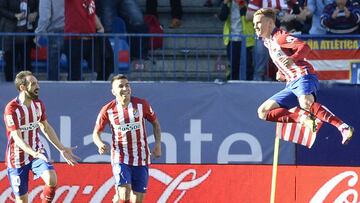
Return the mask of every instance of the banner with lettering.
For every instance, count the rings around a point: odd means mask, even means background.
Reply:
[[[197,165],[155,164],[150,167],[149,173],[150,177],[144,203],[185,202],[189,203],[208,202],[269,202],[270,196],[272,165]],[[335,202],[359,202],[358,195],[360,190],[359,177],[360,169],[356,167],[287,166],[280,165],[278,169],[276,197],[276,203],[304,203]],[[55,163],[58,179],[58,185],[53,203],[87,202],[91,203],[110,202],[115,193],[114,186],[114,180],[112,176],[110,164],[82,164],[72,167],[65,164]],[[6,176],[6,170],[3,163],[0,163],[0,202],[12,203],[14,198]],[[30,175],[29,188],[29,203],[40,202],[43,184],[41,180],[33,181]]]
[[[351,69],[354,64],[360,63],[360,39],[356,38],[340,38],[336,39],[324,38],[317,38],[315,37],[310,39],[304,39],[307,43],[312,49],[310,53],[306,58],[314,67],[318,74],[320,80],[336,80],[344,82],[350,82]]]
[[[157,163],[179,163],[226,164],[272,164],[275,132],[275,123],[262,121],[258,118],[257,111],[260,104],[286,85],[282,83],[268,82],[257,83],[253,82],[225,83],[226,84],[179,82],[163,82],[159,83],[131,83],[133,94],[139,97],[147,99],[157,114],[161,125],[163,154],[161,158],[153,161]],[[41,82],[40,87],[40,97],[45,103],[48,119],[53,126],[64,146],[77,146],[75,153],[80,156],[82,162],[110,162],[110,154],[99,155],[92,139],[92,132],[97,115],[102,106],[114,98],[110,90],[110,83],[85,82],[77,83],[53,83]],[[349,144],[345,146],[341,145],[341,134],[336,128],[325,123],[317,135],[315,143],[311,149],[288,142],[281,141],[279,163],[284,164],[331,165],[343,165],[360,166],[360,156],[354,156],[360,153],[360,136],[355,135]],[[360,130],[360,107],[360,92],[358,86],[329,84],[324,84],[316,98],[334,113],[348,123]],[[9,101],[17,96],[17,91],[12,83],[3,83],[0,87],[0,109],[4,110],[5,106]],[[40,137],[50,157],[55,161],[63,161],[58,152],[45,138]],[[2,148],[0,152],[0,161],[4,161],[7,138],[5,134],[4,121],[0,125],[0,141]],[[102,137],[107,144],[111,143],[111,130],[107,127]],[[148,125],[148,136],[151,150],[154,142],[151,125]]]

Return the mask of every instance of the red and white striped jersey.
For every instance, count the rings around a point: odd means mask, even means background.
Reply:
[[[150,164],[150,151],[148,145],[145,121],[145,119],[151,122],[157,120],[156,115],[147,101],[136,97],[131,97],[130,103],[126,106],[123,106],[115,100],[111,101],[102,108],[97,118],[95,130],[99,132],[102,132],[107,124],[109,124],[112,132],[111,163],[123,163],[134,166],[142,166]]]
[[[277,9],[281,11],[282,10],[288,10],[288,5],[285,0],[250,0],[248,5],[248,9],[252,11],[256,11],[262,8],[272,8]]]
[[[297,79],[302,76],[309,74],[315,74],[315,71],[312,65],[305,59],[307,55],[310,51],[310,47],[308,45],[297,38],[292,36],[285,31],[277,28],[275,28],[271,35],[270,39],[264,39],[264,45],[268,48],[270,56],[280,72],[283,74],[287,82],[290,82]],[[285,66],[284,64],[280,62],[279,58],[286,55],[294,60],[294,64],[289,67]]]
[[[19,168],[29,163],[33,160],[32,156],[26,153],[19,147],[15,143],[14,139],[10,136],[10,132],[18,129],[21,131],[21,135],[25,143],[27,143],[35,152],[44,148],[44,147],[39,138],[39,122],[43,121],[47,119],[45,107],[42,101],[38,99],[36,100],[32,100],[30,106],[28,107],[24,105],[16,98],[7,104],[4,114],[4,119],[6,128],[6,132],[8,140],[5,161],[8,167],[13,168]]]
[[[282,123],[278,122],[276,126],[276,136],[283,140],[288,141],[305,146],[309,148],[311,148],[314,143],[316,139],[316,135],[323,123],[321,120],[317,119],[315,121],[317,124],[316,130],[314,133],[311,129],[304,126],[298,123]],[[303,114],[305,115],[309,115],[309,112],[307,112],[303,110],[299,107],[295,107],[291,109],[288,111],[298,114],[299,116]]]

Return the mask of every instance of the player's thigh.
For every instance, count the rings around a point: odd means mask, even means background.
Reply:
[[[311,105],[316,99],[316,94],[319,89],[319,83],[317,78],[316,75],[309,74],[311,75],[307,75],[303,76],[293,83],[291,86],[293,93],[298,97],[298,101],[301,108],[305,109],[309,109]]]
[[[41,177],[47,186],[56,186],[57,182],[57,176],[53,166],[50,162],[47,162],[41,159],[35,159],[32,163],[32,170],[34,174],[34,177],[35,179]]]
[[[275,100],[269,99],[267,100],[263,103],[259,107],[257,112],[260,119],[265,119],[266,117],[267,112],[273,109],[277,108],[281,107],[280,106]]]
[[[53,187],[55,187],[57,184],[57,175],[55,171],[56,170],[46,170],[42,172],[41,177],[46,185]]]
[[[148,182],[149,178],[149,173],[148,166],[132,166],[132,189],[134,192],[141,193],[146,193],[147,189]]]
[[[7,173],[9,182],[13,192],[16,198],[20,200],[18,201],[21,202],[27,200],[28,185],[29,177],[29,172],[31,169],[29,163],[28,165],[18,168],[7,168]]]
[[[308,94],[310,95],[302,95],[298,97],[299,104],[301,108],[308,110],[309,110],[311,106],[314,102],[315,100],[315,96],[314,98],[313,94]]]
[[[133,190],[131,198],[132,202],[142,202],[144,198],[145,194],[147,190],[148,181],[149,177],[149,173],[148,166],[132,166],[132,192]]]
[[[117,193],[118,193],[120,197],[126,197],[127,200],[130,196],[130,194],[132,187],[131,188],[132,178],[131,180],[132,173],[131,168],[129,165],[125,164],[114,164],[113,163],[112,168],[113,175],[115,179],[115,188],[117,189]]]

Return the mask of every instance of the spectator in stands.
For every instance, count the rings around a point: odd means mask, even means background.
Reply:
[[[269,61],[269,54],[262,40],[257,38],[256,40],[256,44],[254,50],[254,54],[256,57],[256,59],[254,63],[255,66],[254,75],[253,79],[259,81],[266,79],[265,76]],[[247,11],[246,16],[248,20],[252,20],[253,18],[254,13],[261,8],[272,8],[276,10],[277,14],[281,16],[288,12],[288,6],[286,1],[284,0],[279,0],[275,1],[269,0],[265,1],[261,0],[250,0]],[[276,24],[279,26],[279,23]]]
[[[112,33],[113,17],[117,16],[121,17],[125,21],[128,33],[136,33],[134,34],[148,33],[148,28],[145,23],[143,14],[139,6],[136,1],[132,0],[96,0],[96,4],[98,7],[97,11],[99,15],[101,22],[103,22],[105,31],[107,33]],[[143,59],[147,57],[148,53],[148,38],[130,36],[130,44],[131,57],[134,59]]]
[[[69,80],[81,80],[82,66],[82,60],[86,59],[90,70],[95,70],[95,68],[101,68],[101,63],[99,59],[101,58],[102,51],[99,50],[99,46],[94,37],[90,36],[72,36],[67,38],[65,42],[65,52],[68,58],[69,64]],[[65,33],[78,34],[95,34],[96,32],[103,33],[104,29],[100,21],[96,15],[95,10],[95,4],[94,0],[75,1],[73,0],[65,0]]]
[[[108,37],[97,37],[97,42],[99,43],[99,47],[102,53],[99,55],[103,56],[100,59],[100,60],[102,64],[100,67],[106,67],[104,68],[98,69],[97,80],[107,80],[112,73],[114,69],[114,53]],[[115,14],[116,10],[114,6],[115,1],[111,0],[95,0],[96,10],[97,15],[100,19],[100,21],[102,24],[104,28],[104,32],[107,33],[112,33],[112,26],[113,18]]]
[[[247,20],[245,16],[247,8],[247,2],[244,0],[224,0],[224,1],[221,7],[221,10],[218,16],[221,21],[225,21],[224,28],[224,35],[232,34],[232,37],[224,37],[224,43],[227,47],[227,53],[228,57],[231,62],[231,80],[239,80],[241,54],[242,42],[240,37],[235,35],[242,35],[240,34],[249,35],[253,35],[255,34],[252,22]],[[252,80],[253,76],[252,53],[255,42],[254,37],[247,37],[246,40],[247,54],[246,52],[247,59],[246,76],[246,80]]]
[[[290,10],[289,13],[284,13],[284,15],[281,19],[281,27],[285,30],[291,33],[304,34],[309,34],[309,31],[311,27],[311,18],[309,17],[309,13],[307,9],[306,8],[306,1],[304,0],[288,0],[287,2]]]
[[[64,0],[39,0],[39,16],[38,25],[34,33],[40,34],[45,33],[64,33]],[[35,41],[38,46],[43,46],[40,41],[43,39],[47,39],[47,51],[48,57],[47,66],[48,76],[48,80],[59,80],[60,64],[60,60],[63,43],[63,36],[45,36],[37,35]]]
[[[333,2],[333,0],[320,0],[322,1],[316,0],[308,0],[307,2],[307,6],[305,9],[305,11],[309,14],[306,14],[310,17],[312,17],[311,30],[310,28],[309,34],[326,34],[326,30],[321,26],[320,22],[320,18],[325,7],[327,5]]]
[[[358,34],[358,30],[360,21],[360,10],[359,6],[354,5],[350,0],[334,0],[336,1],[330,4],[325,7],[321,16],[321,25],[326,28],[328,34]]]
[[[172,19],[171,23],[169,26],[169,28],[177,28],[181,26],[182,12],[183,14],[181,0],[170,0],[171,13]],[[158,0],[146,0],[146,9],[145,13],[148,15],[154,15],[157,17],[158,17],[157,8],[158,4]]]
[[[36,20],[38,13],[38,0],[29,0],[25,1],[21,0],[0,0],[0,14],[1,18],[0,23],[0,32],[16,32],[20,33],[31,32],[33,31]],[[31,64],[30,51],[34,44],[32,43],[31,36],[7,36],[3,37],[3,48],[5,52],[5,56],[4,57],[6,62],[5,71],[5,77],[6,81],[12,81],[14,77],[14,74],[20,70],[31,70]]]

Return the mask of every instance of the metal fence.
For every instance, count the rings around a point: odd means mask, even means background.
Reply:
[[[41,80],[108,80],[113,74],[126,73],[131,80],[152,81],[170,80],[181,81],[201,81],[226,80],[231,78],[231,58],[235,57],[240,58],[240,65],[239,80],[246,80],[246,67],[248,63],[246,55],[246,45],[242,43],[240,56],[228,56],[223,40],[224,35],[210,34],[91,34],[46,34],[36,35],[32,33],[0,33],[0,71],[2,80],[11,81],[18,71],[26,69],[32,70]],[[319,38],[339,38],[339,36],[326,36],[322,35],[316,36],[304,35],[299,37],[306,39]],[[229,35],[229,37],[237,37],[244,41],[250,36],[239,35],[237,36]],[[359,39],[358,36],[345,36]],[[256,60],[256,54],[252,57]]]

